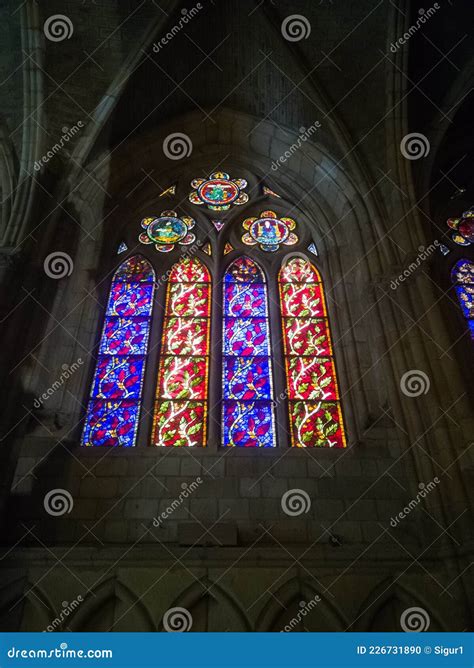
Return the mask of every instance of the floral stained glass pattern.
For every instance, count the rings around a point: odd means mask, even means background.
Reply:
[[[275,447],[275,422],[273,402],[272,371],[270,352],[267,297],[265,278],[260,268],[249,258],[244,257],[236,260],[230,265],[224,277],[223,370],[223,401],[222,420],[223,442],[225,446],[258,447]]]
[[[460,305],[468,326],[472,338],[474,339],[474,262],[466,260],[459,260],[452,269],[452,278]]]
[[[201,261],[196,258],[185,258],[173,266],[168,281],[166,304],[153,426],[153,444],[159,446],[204,446],[206,442],[207,401],[208,385],[210,318],[210,297],[211,283],[209,271]]]
[[[151,320],[155,276],[151,266],[143,257],[135,256],[124,262],[115,273],[111,286],[106,314],[83,435],[82,444],[88,446],[135,446],[140,409],[140,404]]]
[[[293,258],[282,267],[279,276],[279,282],[285,357],[290,429],[292,446],[299,447],[345,447],[346,443],[331,342],[329,326],[325,304],[323,286],[318,272],[308,260],[301,258]]]

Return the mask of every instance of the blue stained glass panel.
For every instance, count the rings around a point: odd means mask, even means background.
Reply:
[[[154,272],[149,262],[141,256],[135,256],[122,263],[114,275],[110,290],[105,320],[86,418],[83,434],[82,444],[86,446],[119,446],[130,447],[135,445],[140,408],[140,404],[151,320],[154,285]]]
[[[246,401],[250,401],[258,399],[271,399],[270,371],[267,357],[226,357],[224,360],[224,375],[225,379],[224,392],[224,399],[233,399]]]
[[[126,318],[108,317],[106,319],[104,331],[99,352],[103,354],[116,355],[127,355],[129,354],[142,355],[146,353],[148,340],[149,328],[149,319],[144,317]]]
[[[132,316],[148,315],[150,310],[153,291],[154,287],[152,283],[129,283],[115,282],[112,284],[107,311],[107,315],[127,317]]]
[[[276,445],[274,422],[274,413],[272,381],[272,368],[270,355],[270,341],[268,323],[267,293],[264,275],[258,265],[249,258],[243,257],[234,261],[228,268],[224,278],[224,316],[223,339],[224,358],[223,367],[223,400],[222,419],[223,443],[227,446],[250,447],[272,447]]]
[[[245,401],[241,402],[227,400],[224,405],[223,420],[224,443],[228,446],[251,447],[271,447],[275,446],[274,419],[273,404],[268,401]]]
[[[92,396],[97,398],[106,399],[138,399],[141,393],[144,365],[144,356],[116,356],[104,355],[98,357],[95,380],[92,390]]]
[[[225,319],[224,336],[224,355],[244,356],[269,355],[269,341],[267,320],[264,318],[237,318],[229,317]]]
[[[457,295],[463,311],[465,318],[469,319],[474,317],[474,284],[464,284],[462,285],[457,285],[456,288]]]
[[[267,317],[266,296],[266,285],[255,283],[251,284],[247,283],[226,283],[224,290],[224,311],[228,316],[245,317]]]
[[[135,444],[139,413],[139,402],[126,400],[117,402],[112,401],[90,400],[83,437],[83,444],[93,446],[118,446],[131,447]]]

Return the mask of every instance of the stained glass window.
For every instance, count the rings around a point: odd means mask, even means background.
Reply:
[[[153,425],[153,444],[159,446],[204,446],[206,442],[206,433],[209,351],[211,283],[209,271],[197,258],[185,258],[173,266],[168,281],[166,302]]]
[[[267,289],[264,274],[255,262],[246,257],[240,257],[231,264],[224,277],[223,366],[223,399],[222,422],[223,445],[228,446],[259,447],[272,447],[276,446],[272,378],[272,367],[270,355],[270,338],[268,318]]]
[[[345,437],[329,328],[322,282],[319,273],[309,261],[303,258],[293,258],[282,266],[279,276],[279,283],[281,307],[291,439],[292,447],[345,447]]]
[[[452,278],[459,301],[470,331],[471,337],[474,338],[474,262],[463,259],[456,263],[452,271]]]
[[[142,256],[134,256],[123,263],[114,275],[110,291],[95,373],[87,413],[82,443],[87,446],[135,446],[136,439],[152,311],[155,274],[151,266]]]

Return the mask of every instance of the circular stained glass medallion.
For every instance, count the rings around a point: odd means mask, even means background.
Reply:
[[[147,228],[146,233],[152,242],[159,244],[173,244],[178,242],[186,236],[187,232],[187,227],[183,220],[176,217],[168,216],[163,216],[155,219]]]
[[[198,195],[206,204],[216,206],[226,205],[230,204],[238,198],[240,192],[238,186],[233,182],[226,179],[218,178],[206,181],[199,186],[198,191]]]
[[[261,218],[254,221],[250,227],[249,232],[255,241],[260,244],[273,246],[284,242],[289,237],[289,228],[281,221],[274,218]]]

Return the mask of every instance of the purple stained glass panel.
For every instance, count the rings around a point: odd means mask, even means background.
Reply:
[[[224,290],[224,310],[227,316],[246,317],[267,317],[266,296],[266,285],[255,283],[251,284],[247,283],[226,283]]]
[[[149,319],[144,317],[126,318],[108,317],[106,319],[104,331],[100,347],[100,353],[111,355],[145,355],[147,348],[149,329]]]
[[[271,399],[271,388],[269,380],[270,375],[269,362],[267,357],[226,357],[224,360],[224,375],[225,379],[224,390],[224,399],[233,399],[245,401],[250,401],[258,399]]]
[[[140,398],[144,367],[144,356],[116,356],[104,355],[99,356],[96,371],[95,381],[92,389],[92,396],[97,398],[106,399],[136,399]]]
[[[224,336],[224,354],[235,356],[248,356],[269,355],[269,340],[267,319],[263,318],[237,318],[229,317],[225,319]]]
[[[127,283],[115,282],[112,284],[107,311],[107,315],[112,316],[119,316],[126,317],[133,316],[148,315],[150,311],[153,292],[153,283]]]
[[[117,446],[130,447],[135,445],[139,413],[139,404],[135,401],[111,401],[91,400],[88,409],[83,437],[83,445],[90,446]]]
[[[224,405],[223,414],[223,430],[224,442],[227,446],[250,447],[273,447],[275,444],[274,421],[273,404],[269,401],[233,401],[227,400]]]

